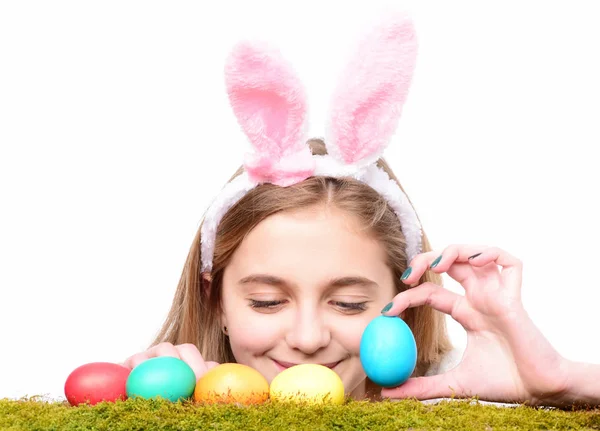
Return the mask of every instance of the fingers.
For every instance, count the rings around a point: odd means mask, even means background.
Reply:
[[[176,346],[177,351],[179,352],[180,358],[190,366],[194,372],[196,376],[196,380],[203,376],[208,370],[207,364],[204,360],[202,356],[197,348],[194,344],[189,343]]]
[[[212,361],[206,362],[203,358],[197,347],[191,343],[187,343],[179,345],[175,345],[165,342],[156,345],[143,352],[138,353],[128,358],[122,365],[132,369],[141,363],[151,358],[165,356],[175,357],[182,360],[187,363],[194,372],[197,380],[205,374],[210,369],[220,364]]]
[[[164,356],[168,356],[180,359],[179,351],[172,343],[163,342],[151,347],[151,348],[146,351],[148,358],[151,358]]]
[[[217,363],[219,362],[209,361],[207,363],[206,361],[207,370],[209,370],[221,364]]]
[[[506,286],[520,288],[522,275],[522,262],[518,259],[500,248],[475,245],[450,245],[442,252],[427,252],[416,256],[410,263],[411,271],[408,277],[401,281],[408,285],[416,284],[427,270],[437,273],[446,273],[460,284],[467,290],[476,286],[480,285],[479,281],[489,277],[492,270],[494,277],[498,275],[498,266],[502,267],[500,274],[502,280]],[[493,269],[489,265],[493,263]]]
[[[445,374],[423,377],[410,378],[403,384],[395,388],[383,388],[380,395],[385,398],[403,399],[410,398],[415,398],[419,400],[424,400],[438,398],[463,397],[467,395],[457,391],[455,382],[450,373]]]
[[[481,251],[480,255],[473,258],[471,260],[472,265],[477,266],[481,266],[493,261],[504,268],[511,267],[522,267],[522,263],[520,260],[504,250],[497,247],[488,247]]]
[[[486,247],[474,254],[470,254],[473,250],[460,250],[460,246],[453,246],[449,251],[449,258],[444,256],[441,260],[446,261],[441,268],[437,267],[433,270],[444,271],[447,266],[451,266],[453,257],[456,261],[463,262],[465,261],[474,268],[476,274],[479,273],[483,279],[488,279],[491,273],[495,279],[498,277],[498,266],[502,267],[499,273],[503,288],[516,292],[520,291],[522,280],[522,263],[519,259],[502,249],[497,247]],[[467,284],[461,283],[467,290],[470,286]],[[452,269],[450,268],[447,272],[452,277]]]
[[[452,267],[454,274],[449,274],[450,276],[463,285],[475,275],[474,269],[470,264],[461,265],[457,265],[456,249],[460,249],[467,255],[463,262],[468,262],[468,257],[479,252],[485,247],[481,246],[463,245],[454,245],[446,248],[443,252],[437,251],[428,252],[417,255],[410,263],[411,270],[409,276],[402,281],[406,284],[412,285],[418,282],[427,269],[437,273],[447,272]],[[435,264],[433,268],[430,265]],[[458,262],[462,261],[458,258]]]
[[[123,365],[128,368],[132,369],[147,359],[145,353],[137,353],[127,358],[122,364]]]
[[[177,358],[180,358],[179,354],[177,350],[174,345],[170,343],[164,342],[156,345],[143,352],[137,353],[126,359],[124,365],[132,369],[148,359],[155,357],[164,356],[169,356]]]
[[[445,272],[454,262],[468,263],[474,267],[482,267],[492,262],[497,265],[504,267],[521,266],[520,260],[503,250],[497,247],[472,246],[462,245],[451,245],[444,250],[441,254],[442,258],[432,271],[437,272]]]
[[[515,292],[520,292],[522,281],[523,266],[522,261],[512,255],[501,249],[496,247],[492,247],[483,251],[481,255],[471,260],[471,264],[474,266],[482,266],[492,262],[503,267],[500,273],[501,279],[505,287]]]
[[[437,310],[450,315],[454,318],[454,311],[463,297],[433,283],[428,282],[402,292],[395,296],[392,301],[392,305],[391,309],[382,314],[390,316],[398,315],[409,308],[418,306],[427,305]]]

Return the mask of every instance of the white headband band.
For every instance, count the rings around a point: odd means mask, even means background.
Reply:
[[[211,271],[217,228],[224,214],[247,193],[261,183],[271,183],[284,187],[298,183],[312,176],[351,177],[368,185],[384,197],[399,218],[406,241],[406,250],[409,261],[421,252],[421,227],[414,209],[397,183],[383,170],[376,165],[396,128],[411,81],[416,59],[417,45],[412,22],[404,16],[392,16],[364,41],[343,76],[334,95],[325,142],[329,154],[324,156],[313,155],[306,143],[306,105],[303,87],[291,68],[276,51],[257,44],[241,43],[235,47],[227,62],[225,76],[230,102],[240,125],[256,151],[247,155],[244,164],[244,171],[225,186],[206,212],[201,230],[202,273]]]

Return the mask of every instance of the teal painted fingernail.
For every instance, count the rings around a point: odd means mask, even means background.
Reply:
[[[435,259],[432,263],[430,267],[431,268],[433,268],[437,266],[440,262],[442,258],[442,255],[441,255]]]
[[[403,280],[407,279],[410,275],[412,271],[412,267],[409,266],[402,275],[401,278],[401,280]]]
[[[388,303],[381,311],[381,313],[384,313],[388,311],[392,308],[393,304],[392,302]]]

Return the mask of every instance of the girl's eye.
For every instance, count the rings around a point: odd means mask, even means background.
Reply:
[[[271,309],[275,308],[284,303],[284,301],[274,300],[265,301],[263,300],[256,300],[250,299],[250,305],[252,308],[259,309]]]
[[[356,312],[365,311],[367,307],[366,306],[366,302],[357,302],[359,303],[349,302],[333,301],[332,304],[348,312]]]
[[[349,313],[355,313],[365,311],[367,302],[352,302],[332,301],[331,304],[337,307],[343,311]],[[280,307],[280,306],[286,302],[282,300],[258,300],[250,299],[250,307],[254,309],[270,310],[274,310]]]

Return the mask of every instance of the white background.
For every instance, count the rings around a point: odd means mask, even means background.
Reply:
[[[305,84],[309,98],[311,135],[321,136],[334,83],[358,39],[391,3],[372,0],[351,5],[341,1],[253,2],[157,2],[3,1],[0,9],[0,397],[43,395],[61,399],[66,376],[81,364],[98,361],[118,362],[148,346],[166,315],[189,248],[206,206],[238,166],[248,145],[237,125],[224,92],[223,63],[233,43],[248,36],[276,42]],[[524,261],[523,300],[534,320],[561,353],[572,359],[600,362],[600,347],[597,339],[599,286],[597,274],[600,212],[597,200],[600,97],[599,34],[597,2],[469,1],[437,2],[417,0],[402,4],[414,17],[421,45],[414,81],[399,129],[385,155],[411,198],[436,249],[457,242],[500,246]],[[465,341],[463,329],[451,322],[452,339],[459,345]],[[459,290],[447,277],[448,288]]]

